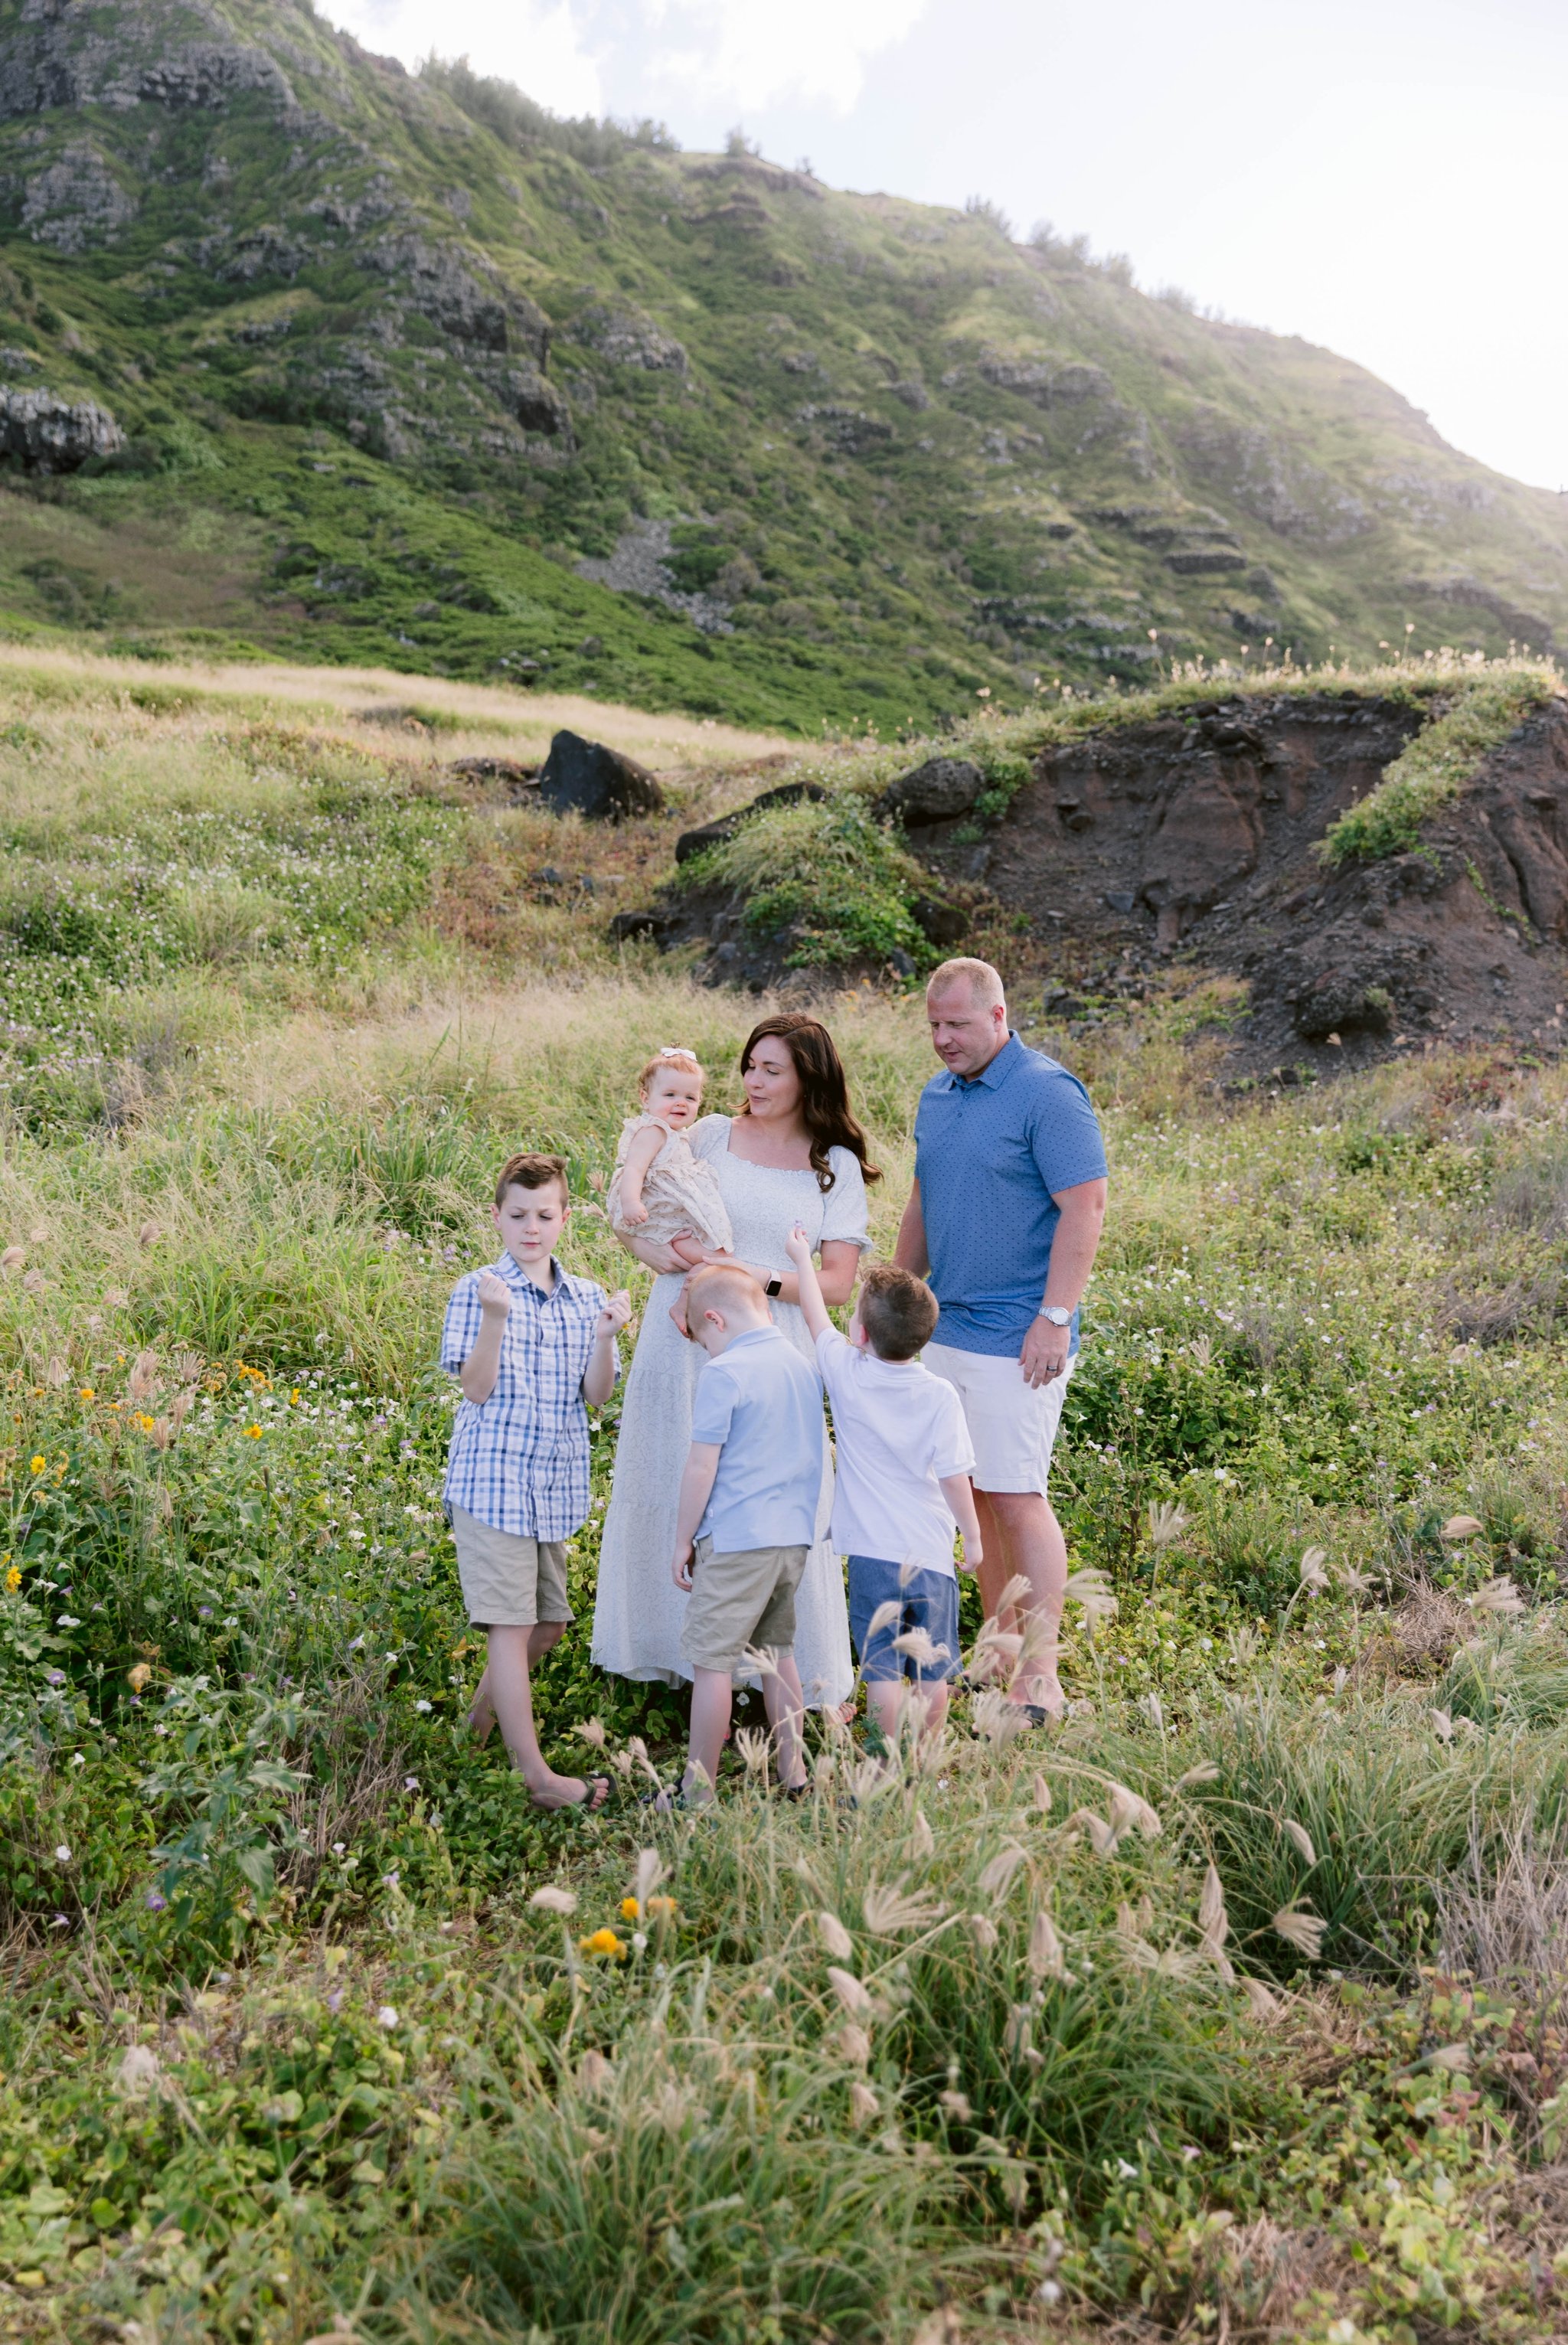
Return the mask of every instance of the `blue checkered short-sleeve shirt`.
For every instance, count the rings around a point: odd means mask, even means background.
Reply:
[[[1014,1034],[972,1081],[944,1071],[926,1085],[916,1120],[916,1169],[933,1288],[941,1310],[934,1342],[962,1352],[1016,1357],[1044,1294],[1059,1211],[1054,1194],[1107,1174],[1101,1129],[1084,1085],[1058,1062],[1027,1047]],[[1079,1319],[1074,1312],[1070,1345],[1077,1349]]]
[[[492,1268],[508,1284],[512,1297],[494,1389],[483,1406],[462,1398],[454,1418],[443,1497],[496,1529],[537,1539],[560,1540],[571,1536],[585,1520],[589,1504],[589,1436],[582,1386],[606,1294],[596,1282],[567,1274],[553,1261],[555,1284],[548,1295],[505,1254]],[[450,1375],[458,1375],[479,1336],[482,1316],[477,1272],[461,1281],[446,1307],[440,1363]]]

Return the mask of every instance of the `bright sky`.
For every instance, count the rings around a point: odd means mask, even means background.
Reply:
[[[324,15],[412,66],[433,49],[508,78],[558,112],[660,117],[687,147],[714,149],[738,122],[772,158],[809,162],[827,183],[953,205],[976,193],[1000,203],[1023,235],[1040,218],[1132,259],[1140,285],[1181,284],[1204,306],[1327,345],[1371,368],[1424,410],[1449,441],[1501,471],[1568,491],[1568,315],[1557,264],[1565,211],[1562,158],[1568,86],[1568,8],[1563,0],[1318,0],[1310,11],[1258,9],[1255,0],[1124,0],[1113,12],[1088,0],[320,0]]]

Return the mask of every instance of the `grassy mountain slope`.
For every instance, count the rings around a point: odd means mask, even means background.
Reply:
[[[507,87],[446,67],[414,79],[330,31],[300,0],[0,0],[0,604],[13,629],[88,626],[125,643],[249,642],[290,655],[532,682],[791,728],[932,721],[984,694],[1015,706],[1054,679],[1145,676],[1156,661],[1292,647],[1298,659],[1403,640],[1497,651],[1568,628],[1568,511],[1457,454],[1386,385],[1329,352],[1153,300],[1069,246],[1015,246],[990,218],[829,189],[750,155],[682,156],[659,133],[556,123]],[[38,400],[94,404],[87,462],[39,470]]]

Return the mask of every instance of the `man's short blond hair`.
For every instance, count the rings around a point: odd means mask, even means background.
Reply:
[[[720,1311],[739,1304],[766,1313],[767,1298],[760,1284],[748,1270],[738,1264],[708,1264],[697,1269],[693,1274],[687,1287],[687,1315],[688,1326],[709,1308]]]
[[[972,1007],[989,1009],[1006,1006],[1003,978],[994,967],[976,958],[956,957],[942,962],[931,975],[926,987],[927,998],[962,987],[967,989]]]

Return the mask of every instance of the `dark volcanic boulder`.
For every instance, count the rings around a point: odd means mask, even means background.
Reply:
[[[632,816],[659,811],[665,800],[654,776],[636,761],[613,749],[564,729],[555,734],[538,781],[543,802],[555,813],[577,811],[591,819],[616,822]]]
[[[874,809],[880,816],[898,817],[908,828],[957,817],[972,809],[985,786],[980,767],[969,760],[934,757],[889,785],[876,801]]]
[[[1322,1041],[1331,1034],[1358,1030],[1381,1033],[1390,1030],[1394,1001],[1386,988],[1376,981],[1376,973],[1338,961],[1324,969],[1302,989],[1292,1006],[1296,1029],[1307,1041]]]
[[[771,808],[807,801],[820,802],[827,794],[821,786],[806,780],[782,784],[763,793],[747,805],[712,821],[679,835],[675,848],[677,866],[708,848],[728,841],[741,823],[754,814]]]

